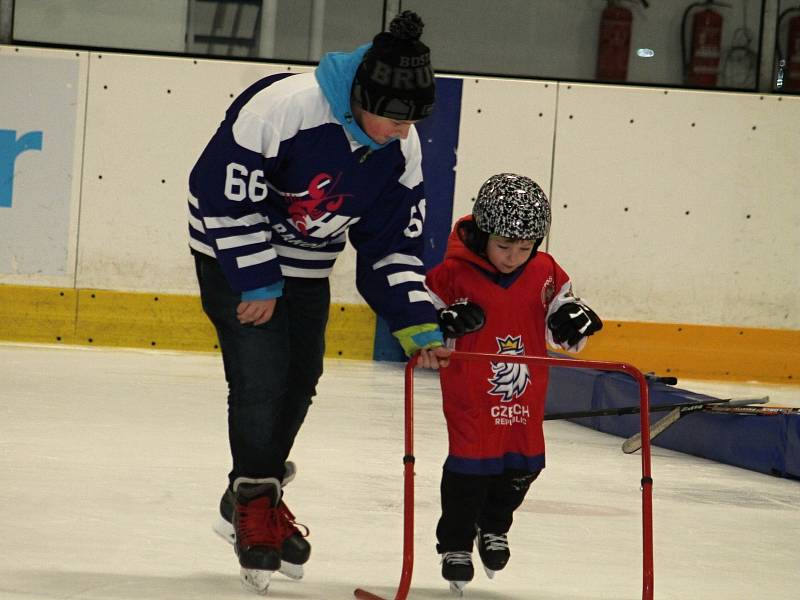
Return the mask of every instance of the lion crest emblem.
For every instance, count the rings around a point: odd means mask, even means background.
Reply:
[[[520,363],[513,363],[491,362],[492,376],[488,380],[492,387],[489,393],[500,397],[500,402],[509,402],[523,394],[530,382],[530,375],[527,365]],[[524,355],[525,349],[520,336],[513,336],[509,335],[504,338],[495,338],[498,345],[498,353],[502,355]]]

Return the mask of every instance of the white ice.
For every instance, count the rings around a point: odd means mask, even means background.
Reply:
[[[0,600],[212,600],[257,598],[241,589],[233,548],[210,531],[229,468],[224,380],[219,356],[207,354],[0,344]],[[309,526],[313,552],[302,582],[274,575],[268,599],[349,599],[358,586],[389,599],[395,597],[402,563],[403,451],[403,368],[397,364],[328,360],[317,396],[291,457],[299,466],[298,476],[287,489],[286,499],[299,521]],[[464,598],[494,600],[634,600],[642,597],[640,456],[621,453],[621,439],[562,421],[547,421],[548,465],[518,512],[510,536],[512,557],[508,567],[489,582],[480,567]],[[653,448],[655,596],[658,600],[785,600],[797,598],[800,580],[800,483]],[[434,547],[440,469],[446,452],[446,436],[434,373],[417,373],[415,398],[416,512],[414,575],[409,599],[451,599]],[[694,383],[698,391],[736,395],[768,393],[775,404],[798,403],[799,387]]]

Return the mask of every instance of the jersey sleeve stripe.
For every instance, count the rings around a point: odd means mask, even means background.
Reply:
[[[427,292],[418,290],[413,290],[408,292],[409,302],[413,303],[418,302],[425,302],[432,303],[430,296]]]
[[[210,246],[199,241],[193,238],[189,238],[189,246],[193,249],[197,251],[212,257],[216,257],[216,253],[214,251]]]
[[[389,285],[393,286],[405,283],[414,282],[425,282],[425,275],[411,271],[403,271],[390,274],[387,277]]]
[[[387,256],[372,265],[373,270],[377,270],[383,267],[391,265],[398,265],[423,266],[423,262],[418,257],[411,255],[399,253],[394,253]]]
[[[426,284],[426,288],[429,294],[431,301],[435,308],[439,309],[446,308],[447,305],[442,298],[432,291]]]
[[[265,263],[269,261],[277,258],[275,250],[272,248],[268,248],[268,249],[252,254],[237,257],[236,260],[237,265],[240,269]]]
[[[202,233],[205,233],[205,229],[202,222],[198,218],[191,214],[189,216],[189,223],[192,228]]]

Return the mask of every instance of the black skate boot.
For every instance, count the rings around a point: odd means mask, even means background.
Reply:
[[[236,535],[234,547],[239,560],[241,581],[244,588],[259,594],[266,594],[272,573],[280,567],[281,518],[276,507],[280,497],[280,484],[276,478],[259,479],[239,478],[234,481],[233,488],[235,503],[233,514],[233,524]]]
[[[450,591],[455,595],[462,596],[466,584],[472,580],[474,575],[474,570],[471,552],[463,551],[451,551],[442,553],[442,577],[450,583]]]
[[[282,559],[279,572],[284,575],[293,579],[301,579],[303,575],[303,564],[309,559],[311,546],[304,538],[308,535],[308,529],[304,526],[296,523],[293,516],[284,503],[280,501],[278,508],[281,518],[281,536],[283,540],[281,546]],[[235,502],[235,498],[232,488],[227,488],[220,501],[220,516],[213,528],[215,532],[231,544],[235,544],[235,533],[232,522]],[[296,464],[288,460],[285,464],[285,474],[282,485],[284,486],[294,479],[296,472]]]
[[[310,558],[311,547],[306,538],[310,532],[306,526],[296,523],[295,517],[282,500],[278,506],[278,512],[281,519],[281,536],[282,542],[281,546],[282,560],[280,570],[282,574],[293,579],[301,579],[304,573],[303,566]]]
[[[510,557],[510,552],[507,538],[507,534],[497,534],[481,531],[480,528],[476,528],[476,535],[475,542],[482,562],[487,575],[490,579],[494,577],[495,572],[502,570],[506,565]]]
[[[235,544],[235,534],[232,522],[235,499],[232,488],[227,487],[221,498],[219,507],[220,517],[213,526],[213,531],[230,544]],[[281,490],[285,487],[295,478],[297,470],[295,462],[290,461],[286,461],[284,466],[285,468],[285,474],[281,484]]]

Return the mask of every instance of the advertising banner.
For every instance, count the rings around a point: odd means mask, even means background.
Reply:
[[[81,70],[80,59],[72,52],[22,54],[4,50],[0,55],[0,281],[11,281],[17,276],[26,276],[46,284],[54,277],[73,275],[74,240],[70,239],[73,206],[77,207],[75,182],[80,178],[80,157],[76,153],[76,123],[82,122],[82,92],[79,85]]]

